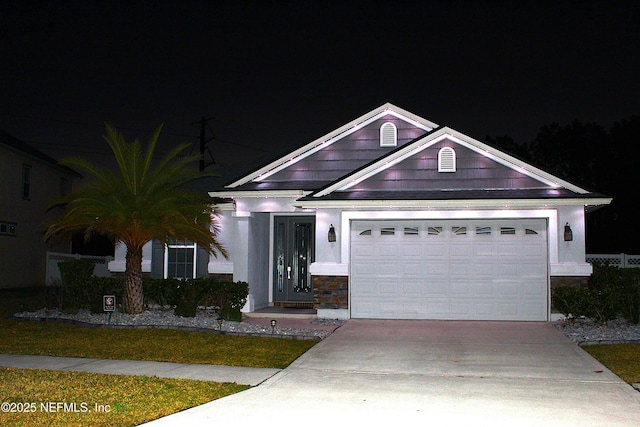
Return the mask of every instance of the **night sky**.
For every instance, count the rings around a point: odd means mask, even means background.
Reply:
[[[96,158],[109,152],[101,138],[106,120],[131,137],[147,138],[160,123],[165,123],[160,151],[181,142],[195,142],[200,130],[196,122],[203,116],[216,118],[210,123],[218,140],[211,145],[217,164],[230,164],[302,145],[387,102],[483,141],[488,136],[508,135],[523,143],[532,140],[540,126],[553,122],[592,121],[606,126],[640,112],[640,2],[604,1],[507,1],[503,2],[409,1],[223,1],[1,1],[2,62],[0,128],[55,158],[78,155]]]

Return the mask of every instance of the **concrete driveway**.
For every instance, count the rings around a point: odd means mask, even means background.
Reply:
[[[345,425],[353,423],[420,422],[427,425],[556,426],[637,426],[640,419],[640,394],[567,339],[550,324],[532,322],[397,321],[372,320],[351,320],[288,367],[258,387],[152,422],[148,426],[189,425],[223,425],[226,421],[249,425]]]

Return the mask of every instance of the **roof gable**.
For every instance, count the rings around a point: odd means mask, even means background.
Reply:
[[[379,140],[379,129],[382,123],[392,121],[398,129],[398,145],[403,145],[436,127],[437,125],[391,104],[387,103],[331,132],[228,185],[227,188],[234,188],[248,183],[288,181],[319,181],[330,182],[392,151],[395,147],[388,148],[380,147]],[[377,147],[374,151],[372,141],[376,141]]]
[[[478,152],[445,138],[388,167],[349,187],[349,191],[398,191],[443,190],[494,189],[517,189],[549,187],[551,186],[512,168],[506,166]],[[453,149],[455,154],[455,171],[449,172],[440,172],[438,163],[439,153],[445,147]]]
[[[444,126],[416,140],[397,149],[383,157],[364,166],[314,193],[312,197],[322,197],[334,192],[355,191],[400,191],[431,190],[507,189],[564,188],[576,193],[585,194],[589,192],[465,135]],[[458,154],[458,170],[454,173],[439,173],[437,167],[437,152],[444,146],[452,147]]]

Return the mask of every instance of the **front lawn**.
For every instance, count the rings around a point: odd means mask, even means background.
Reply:
[[[581,347],[626,382],[631,384],[636,383],[640,383],[640,344],[613,344],[609,345],[589,345]]]
[[[97,358],[124,360],[143,360],[269,368],[284,368],[314,345],[317,341],[258,337],[241,337],[222,335],[213,333],[158,329],[97,329],[66,324],[47,322],[2,320],[0,324],[0,353]]]
[[[109,375],[75,372],[4,368],[0,367],[0,400],[3,406],[0,412],[0,425],[22,427],[87,426],[103,426],[124,427],[137,425],[247,389],[249,387],[236,384],[136,376]]]
[[[6,291],[0,292],[1,305],[0,312],[4,317],[0,320],[0,353],[133,360],[143,360],[269,368],[284,368],[317,343],[312,340],[297,340],[263,337],[242,337],[223,335],[212,333],[157,329],[98,329],[54,322],[22,321],[9,320],[5,317],[22,310],[34,310],[42,308],[37,289],[30,291]]]
[[[107,426],[122,427],[136,425],[245,390],[247,386],[234,384],[151,377],[95,374],[91,373],[5,368],[0,367],[0,403],[4,403],[0,416],[0,426],[40,427],[59,426]],[[253,337],[236,337],[207,333],[152,329],[96,329],[59,323],[9,320],[7,316],[19,311],[31,311],[43,307],[36,291],[0,291],[0,353],[44,355],[217,364],[254,367],[284,368],[314,345],[316,341]]]

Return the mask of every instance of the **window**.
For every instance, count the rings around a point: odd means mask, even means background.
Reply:
[[[395,228],[393,227],[382,227],[381,230],[381,235],[395,235]]]
[[[11,236],[16,236],[16,224],[14,223],[4,222],[0,222],[0,235]]]
[[[397,128],[393,123],[387,122],[382,125],[380,129],[380,147],[393,147],[397,146]]]
[[[194,278],[196,277],[196,247],[195,243],[188,241],[180,241],[173,241],[168,244],[165,254],[165,278],[177,278],[181,279]]]
[[[427,235],[438,235],[442,233],[443,229],[444,228],[440,226],[432,227],[434,226],[429,226],[427,230]]]
[[[510,227],[506,226],[508,227],[501,227],[500,229],[500,233],[503,235],[514,235],[516,234],[516,230],[515,227]]]
[[[365,230],[359,233],[359,235],[364,235],[368,236],[372,235],[372,230],[370,229],[366,230]]]
[[[31,199],[31,166],[29,165],[23,164],[22,173],[22,197],[25,199]]]
[[[419,235],[419,227],[404,227],[404,235]]]
[[[491,227],[489,226],[476,226],[476,235],[490,235],[491,233]]]
[[[538,232],[532,229],[527,229],[529,228],[525,229],[525,234],[528,235],[537,235],[538,233]]]
[[[455,226],[451,228],[454,235],[466,235],[467,233],[467,227],[463,226]]]
[[[456,155],[454,149],[450,147],[443,147],[438,153],[438,172],[456,172]]]

